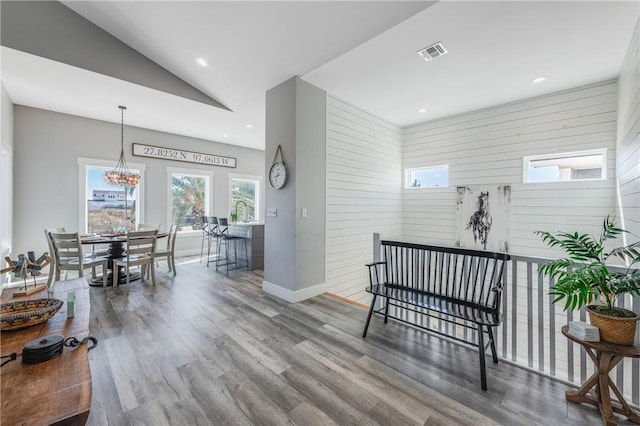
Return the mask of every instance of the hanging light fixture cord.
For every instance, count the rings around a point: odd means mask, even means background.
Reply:
[[[124,110],[126,110],[126,107],[124,106],[119,106],[119,107],[121,110],[121,156],[123,159],[124,147]]]
[[[124,155],[124,110],[126,110],[126,106],[118,106],[121,110],[121,151],[119,160],[118,164],[115,168],[119,168],[120,165],[123,170],[124,171],[129,172]]]

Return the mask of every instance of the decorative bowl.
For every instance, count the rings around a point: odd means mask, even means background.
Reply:
[[[57,299],[36,299],[32,300],[28,300],[5,303],[0,305],[0,331],[7,331],[20,329],[43,323],[55,315],[62,306],[63,302]]]

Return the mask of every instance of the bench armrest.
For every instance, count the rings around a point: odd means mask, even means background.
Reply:
[[[369,263],[364,266],[368,266],[369,272],[370,286],[369,288],[370,290],[374,287],[372,286],[381,284],[381,280],[384,276],[382,270],[387,263],[383,261],[379,261],[377,262]]]

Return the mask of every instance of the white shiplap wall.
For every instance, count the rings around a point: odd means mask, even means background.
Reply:
[[[511,184],[509,232],[509,253],[545,257],[558,257],[562,252],[547,248],[533,232],[538,230],[598,233],[604,216],[616,212],[615,142],[616,138],[617,83],[609,81],[468,113],[406,128],[403,132],[403,168],[449,164],[449,188],[403,190],[403,239],[453,246],[457,236],[456,205],[456,185]],[[576,151],[606,147],[608,156],[607,180],[529,184],[523,184],[523,156]],[[516,360],[527,366],[529,338],[537,353],[539,328],[534,328],[530,337],[528,330],[529,321],[537,320],[534,313],[528,314],[526,270],[518,269],[517,280],[513,282],[511,274],[505,284],[509,293],[517,292],[517,316],[512,305],[505,313],[505,324],[517,324],[517,341],[498,342],[498,349],[517,347]],[[555,359],[559,376],[567,357],[565,340],[557,332]],[[566,324],[565,314],[556,308],[556,324]],[[550,336],[549,326],[542,326],[544,336]],[[537,306],[538,300],[534,297],[531,306]]]
[[[620,200],[625,222],[625,228],[632,233],[629,237],[629,242],[640,240],[640,20],[637,25],[625,58],[619,79],[619,90],[617,147],[618,151],[617,168],[620,190]]]
[[[449,188],[403,189],[403,239],[435,244],[453,245],[456,240],[456,185],[511,184],[511,211],[509,227],[509,252],[516,254],[541,256],[558,254],[545,248],[532,231],[539,230],[557,230],[597,232],[603,217],[610,213],[615,213],[615,147],[617,96],[617,85],[614,80],[454,116],[409,127],[403,128],[402,168],[409,168],[449,164]],[[523,156],[575,151],[607,147],[608,153],[608,180],[534,184],[523,184]]]
[[[399,128],[346,103],[328,94],[327,100],[327,172],[326,284],[328,292],[365,304],[370,303],[370,297],[364,290],[368,284],[368,273],[364,265],[372,260],[372,233],[379,232],[385,238],[399,238],[402,232],[401,215],[401,136]]]

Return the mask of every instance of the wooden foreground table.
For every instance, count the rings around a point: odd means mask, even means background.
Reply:
[[[610,371],[626,357],[633,358],[640,358],[640,345],[624,346],[600,341],[596,342],[584,341],[568,333],[568,326],[564,325],[561,332],[569,339],[581,345],[596,367],[594,374],[576,391],[569,391],[565,393],[567,401],[577,403],[587,403],[599,407],[604,426],[615,426],[617,423],[613,413],[618,413],[626,415],[629,421],[640,425],[640,417],[624,399],[622,394],[609,376]],[[610,389],[617,398],[618,402],[611,402]]]
[[[23,365],[20,357],[0,368],[1,392],[0,424],[4,426],[21,425],[84,425],[88,418],[91,400],[92,383],[88,359],[88,345],[84,344],[74,348],[64,347],[63,354],[51,360],[32,365]],[[2,332],[0,336],[0,349],[2,356],[15,352],[21,353],[24,344],[37,338],[56,334],[81,340],[88,336],[90,307],[89,287],[85,278],[55,282],[53,297],[65,302],[57,314],[44,323],[19,330]],[[12,298],[13,289],[6,289],[1,296],[2,303],[19,300],[47,298],[46,291],[22,297]],[[70,290],[75,292],[75,316],[67,320],[67,294]]]

